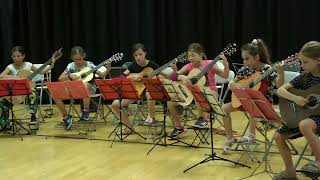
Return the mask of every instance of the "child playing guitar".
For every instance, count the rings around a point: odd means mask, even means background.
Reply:
[[[131,65],[129,65],[128,69],[122,73],[121,78],[125,78],[132,79],[134,82],[137,89],[139,93],[143,93],[144,87],[142,83],[142,79],[144,76],[148,76],[148,74],[151,74],[153,70],[157,69],[160,66],[154,62],[150,60],[146,59],[147,52],[145,47],[142,43],[138,43],[133,45],[132,50],[134,61]],[[148,94],[146,94],[148,99],[148,116],[146,120],[145,119],[145,124],[150,124],[154,123],[155,101],[153,100],[149,100],[150,98]],[[123,134],[130,134],[134,131],[132,131],[132,126],[129,122],[128,115],[125,111],[122,111],[121,117],[123,118],[121,120],[128,128],[123,131]],[[114,100],[112,104],[112,109],[115,114],[119,117],[120,115],[120,101],[118,100]],[[121,107],[124,107],[138,100],[127,99],[123,99],[121,102]],[[165,74],[160,74],[163,75]]]
[[[285,179],[297,179],[296,175],[296,171],[293,164],[292,159],[291,153],[288,146],[285,141],[288,139],[294,139],[299,137],[304,136],[307,141],[308,142],[315,157],[315,161],[311,161],[302,168],[302,170],[314,173],[320,174],[320,142],[319,138],[320,130],[320,114],[319,110],[313,109],[316,111],[315,114],[305,119],[301,119],[300,123],[298,124],[296,128],[290,128],[285,125],[276,132],[274,137],[276,142],[278,146],[279,151],[285,166],[285,170],[279,173],[272,178],[276,180]],[[320,42],[314,41],[310,41],[304,45],[301,49],[299,53],[299,57],[301,60],[304,73],[303,73],[288,83],[285,84],[278,89],[277,94],[281,97],[287,99],[291,101],[299,106],[303,107],[307,105],[309,100],[304,97],[294,94],[290,93],[290,89],[294,88],[296,89],[305,90],[312,87],[320,85]],[[320,91],[317,87],[316,93],[318,96]],[[280,109],[281,112],[284,109]]]
[[[203,47],[198,43],[193,43],[188,46],[187,56],[190,62],[184,66],[176,72],[177,79],[187,84],[192,84],[192,83],[188,76],[184,76],[188,74],[193,70],[197,68],[203,71],[212,61],[210,60],[206,60]],[[226,57],[221,53],[220,57],[223,61],[224,69],[220,69],[217,65],[212,66],[206,74],[204,78],[208,80],[207,85],[210,89],[212,93],[218,96],[216,84],[214,77],[216,73],[223,78],[228,78],[229,72],[229,64]],[[184,128],[181,123],[180,119],[181,113],[178,108],[181,107],[177,102],[169,101],[168,106],[171,115],[174,128],[170,136],[173,139],[177,138],[184,132]],[[200,128],[205,128],[208,124],[206,117],[206,113],[200,110],[200,106],[196,103],[198,107],[199,111],[199,117],[193,126]]]
[[[32,63],[28,62],[25,61],[26,54],[25,51],[24,47],[20,46],[16,46],[11,49],[11,57],[13,61],[13,63],[7,66],[5,70],[0,74],[0,79],[14,79],[29,78],[24,76],[24,73],[27,72],[26,75],[34,74],[30,72],[35,72],[38,68],[33,65]],[[34,88],[32,94],[27,95],[26,98],[21,98],[22,102],[20,101],[17,103],[21,103],[25,100],[26,104],[28,107],[30,111],[31,115],[31,119],[30,123],[33,124],[37,123],[36,113],[38,109],[38,98],[39,100],[37,93],[35,89]],[[43,69],[38,73],[43,74],[47,72],[53,68],[54,66],[55,61],[61,56],[61,52],[60,51],[56,51],[52,56],[51,60],[51,64],[43,68]],[[11,102],[2,97],[0,100],[0,105],[4,109],[8,109],[8,107],[12,106]]]
[[[229,83],[229,88],[242,88],[240,81],[248,78],[255,73],[258,72],[262,73],[272,67],[270,65],[270,56],[267,47],[262,39],[255,39],[250,43],[248,43],[242,46],[241,51],[241,55],[244,61],[244,67],[239,70],[235,79]],[[232,126],[231,118],[230,113],[236,111],[244,111],[244,109],[241,105],[237,106],[234,106],[232,101],[223,105],[223,110],[228,115],[223,117],[223,120],[226,133],[227,139],[223,149],[225,154],[237,140],[233,137]],[[271,91],[273,86],[272,82],[274,82],[277,87],[279,87],[283,84],[284,78],[284,72],[283,65],[281,65],[277,68],[279,75],[275,72],[271,74],[265,79],[261,81],[261,85],[258,90],[262,92],[267,98],[268,100],[272,101],[272,96]],[[249,134],[243,137],[237,141],[244,143],[251,143],[255,142],[255,137],[256,121],[254,118],[250,118],[250,123]]]

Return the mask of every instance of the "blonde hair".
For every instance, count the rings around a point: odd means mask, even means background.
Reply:
[[[320,58],[320,42],[316,41],[310,41],[303,45],[304,46],[300,49],[300,53],[309,58],[314,59]]]

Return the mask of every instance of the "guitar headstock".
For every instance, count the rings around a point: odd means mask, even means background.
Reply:
[[[299,64],[300,64],[300,61],[298,57],[298,53],[295,53],[295,54],[288,56],[284,61],[283,59],[282,64],[290,65]]]
[[[56,61],[57,60],[63,55],[62,52],[62,48],[58,49],[60,50],[54,52],[52,55],[51,61],[52,60]]]
[[[123,56],[123,53],[117,53],[115,54],[106,61],[106,63],[115,62],[122,60]]]
[[[237,45],[234,43],[229,43],[224,49],[222,52],[225,56],[226,55],[230,56],[236,52],[237,50]]]
[[[184,52],[182,53],[175,58],[173,64],[179,62],[183,62],[181,63],[186,62],[188,61],[187,54],[188,53]]]

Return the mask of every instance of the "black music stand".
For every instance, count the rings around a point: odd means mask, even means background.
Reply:
[[[119,100],[120,106],[119,105],[120,114],[119,116],[120,120],[118,124],[110,134],[108,137],[109,138],[114,132],[115,134],[111,147],[116,137],[118,137],[121,141],[123,140],[129,136],[129,134],[123,136],[122,132],[123,130],[123,125],[142,138],[146,140],[146,138],[126,125],[121,121],[122,117],[122,106],[121,108],[122,99],[132,99],[136,100],[140,99],[140,97],[131,79],[125,79],[116,78],[112,79],[96,79],[95,82],[99,89],[105,101],[106,100]],[[118,129],[120,129],[120,136],[117,132]]]
[[[50,95],[53,99],[58,100],[70,100],[70,106],[68,110],[68,114],[70,117],[72,108],[74,108],[74,100],[77,99],[89,98],[90,96],[88,90],[86,86],[81,79],[77,81],[73,81],[57,82],[47,82],[45,83],[48,89]]]
[[[248,88],[243,89],[231,88],[232,92],[235,93],[236,97],[240,100],[241,104],[248,113],[254,118],[259,118],[264,119],[268,121],[271,121],[280,122],[281,120],[280,116],[276,113],[274,109],[270,103],[260,91],[258,91]],[[272,171],[270,164],[268,162],[267,156],[268,156],[272,141],[270,142],[267,138],[267,131],[264,131],[263,137],[264,135],[265,139],[265,154],[262,161],[249,176],[240,179],[244,179],[263,173],[267,173],[271,178],[273,177],[269,174],[273,172]],[[255,173],[262,164],[264,164],[264,170],[260,172]]]
[[[173,80],[165,79],[165,78],[161,80],[162,82],[162,84],[168,94],[170,98],[170,101],[175,102],[181,102],[184,100],[181,98],[182,94],[179,94],[175,86],[174,86],[171,81]],[[170,140],[174,140],[176,141],[167,145],[173,145],[177,143],[181,143],[186,145],[190,147],[197,147],[195,146],[187,143],[176,138],[170,138]],[[169,135],[168,137],[170,137]]]
[[[201,107],[203,111],[209,113],[210,117],[210,130],[211,136],[210,134],[211,148],[211,154],[208,155],[208,157],[201,161],[188,168],[183,171],[184,173],[193,168],[199,165],[210,161],[219,160],[224,161],[231,162],[235,164],[250,168],[252,168],[248,166],[231,160],[230,160],[220,157],[216,155],[216,152],[214,152],[213,143],[213,126],[214,120],[218,115],[222,116],[226,116],[225,112],[223,111],[221,107],[221,103],[216,99],[214,95],[207,90],[205,89],[208,87],[204,88],[203,87],[203,92],[197,85],[187,85],[188,89],[190,90],[194,97],[195,101],[197,101]]]
[[[161,136],[155,139],[153,140],[158,142],[148,151],[147,155],[158,145],[167,146],[167,137],[166,126],[167,106],[167,100],[168,102],[171,98],[159,78],[143,78],[142,81],[144,84],[146,89],[150,95],[151,96],[151,100],[160,100],[163,105],[163,114],[164,112],[163,121],[163,126]],[[162,144],[159,143],[161,142]],[[163,138],[163,142],[162,140]]]
[[[27,131],[27,134],[30,134],[30,131],[22,125],[22,122],[18,121],[15,117],[13,110],[12,97],[14,96],[18,96],[30,94],[32,93],[32,88],[31,88],[29,80],[25,79],[13,79],[9,80],[0,80],[0,96],[8,96],[9,98],[9,102],[12,104],[10,108],[9,108],[11,112],[12,132],[13,135],[17,134],[20,136],[21,140],[23,140],[22,135],[21,137],[20,130],[21,128]],[[19,129],[18,127],[19,125]],[[15,130],[16,128],[16,132]]]

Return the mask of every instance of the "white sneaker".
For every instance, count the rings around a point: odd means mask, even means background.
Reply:
[[[149,117],[151,116],[149,114],[144,122],[144,124],[149,125],[153,123],[154,122],[153,118]]]
[[[232,148],[233,144],[237,142],[238,141],[234,138],[231,139],[226,141],[228,142],[225,143],[225,144],[223,148],[223,154],[225,154]]]

